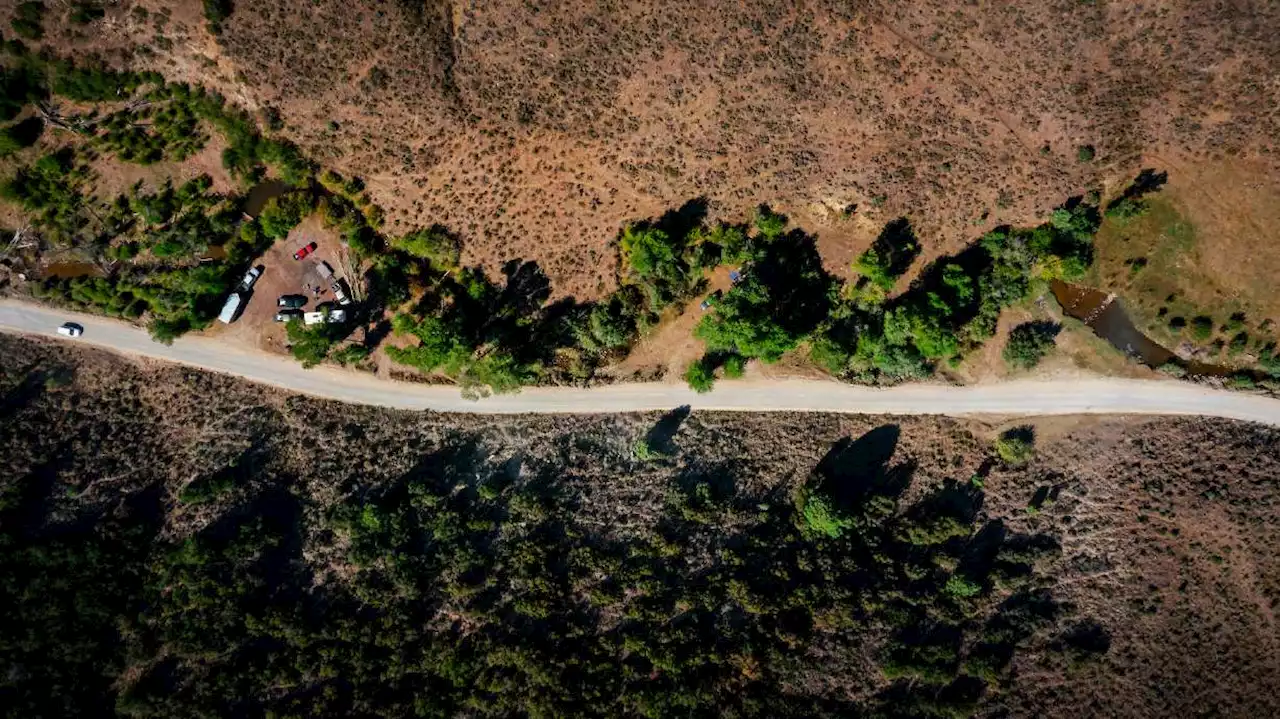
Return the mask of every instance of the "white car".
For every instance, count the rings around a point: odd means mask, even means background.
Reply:
[[[75,323],[67,322],[57,328],[57,333],[62,336],[71,337],[80,337],[83,333],[83,327]]]
[[[246,292],[251,290],[253,286],[262,274],[264,269],[263,266],[257,266],[250,269],[246,274],[242,280],[239,288]]]

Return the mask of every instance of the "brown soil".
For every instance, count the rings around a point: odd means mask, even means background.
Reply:
[[[227,326],[217,321],[205,334],[228,339],[264,350],[281,353],[286,352],[286,334],[284,324],[275,322],[274,317],[278,311],[277,298],[287,294],[307,295],[309,301],[303,311],[314,311],[319,303],[336,302],[327,282],[323,283],[317,271],[318,263],[324,260],[333,269],[335,277],[348,277],[345,251],[337,235],[324,227],[318,215],[313,215],[294,228],[285,240],[274,243],[256,263],[266,268],[254,287],[253,294],[238,320]],[[311,241],[317,242],[318,248],[301,261],[293,259],[293,253]],[[324,289],[318,296],[307,287]]]
[[[465,236],[467,262],[536,258],[561,292],[588,299],[609,289],[610,241],[622,223],[656,214],[697,196],[709,198],[711,215],[739,219],[757,203],[771,203],[817,233],[830,263],[842,267],[888,219],[910,213],[930,254],[951,250],[997,223],[1028,223],[1064,199],[1099,183],[1120,184],[1146,162],[1177,157],[1167,168],[1193,184],[1237,159],[1265,175],[1276,170],[1277,86],[1271,81],[1280,66],[1280,7],[1264,2],[1030,3],[991,5],[947,1],[838,3],[558,3],[552,7],[516,1],[377,5],[321,0],[301,11],[294,3],[272,0],[238,6],[216,42],[204,29],[198,1],[128,0],[109,6],[107,19],[85,29],[48,23],[49,45],[74,53],[99,52],[112,61],[157,69],[176,79],[202,82],[255,109],[278,108],[287,128],[319,161],[364,178],[397,227],[443,222]],[[1077,162],[1076,148],[1096,146],[1094,162]]]
[[[675,457],[654,463],[636,463],[631,445],[657,422],[658,415],[486,417],[385,411],[293,396],[223,376],[139,362],[84,348],[2,336],[6,476],[17,477],[57,453],[58,467],[47,501],[50,518],[73,517],[88,507],[107,506],[129,493],[158,484],[165,507],[165,538],[181,537],[205,527],[224,510],[273,487],[296,493],[306,507],[307,523],[320,527],[325,510],[355,488],[365,492],[394,481],[429,454],[447,447],[466,447],[493,467],[557,468],[583,525],[621,536],[645,530],[664,507],[672,478],[689,467],[732,467],[736,491],[748,496],[782,496],[805,477],[838,439],[893,424],[900,432],[894,459],[916,467],[907,498],[921,496],[947,479],[965,480],[982,469],[990,439],[1009,425],[935,418],[908,419],[850,415],[694,413],[674,430]],[[1080,417],[1038,421],[1038,456],[1025,469],[989,468],[978,522],[1001,521],[1008,531],[1058,536],[1064,551],[1045,575],[1070,618],[1037,634],[1018,655],[1011,680],[979,713],[992,716],[1274,716],[1280,708],[1280,645],[1275,618],[1280,605],[1280,522],[1275,478],[1280,475],[1280,431],[1226,421]],[[251,446],[261,451],[260,471],[213,505],[181,506],[175,495],[186,482],[227,465]],[[1073,664],[1046,648],[1079,617],[1096,617],[1110,639],[1110,650],[1093,663]],[[321,581],[345,581],[331,533],[310,536],[304,557]],[[880,679],[833,677],[823,667],[850,665],[851,657],[813,657],[812,682],[853,688]]]

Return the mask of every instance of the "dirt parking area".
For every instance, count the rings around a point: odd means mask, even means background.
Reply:
[[[286,353],[284,324],[273,321],[278,310],[277,299],[283,295],[304,295],[309,299],[302,311],[314,311],[319,304],[336,301],[327,281],[323,281],[318,269],[323,261],[333,270],[334,278],[343,278],[351,285],[347,252],[334,232],[325,228],[317,215],[304,220],[282,241],[275,243],[255,264],[265,267],[240,317],[230,325],[216,324],[205,333],[240,344],[278,353]],[[302,260],[294,260],[293,253],[310,242],[315,242],[318,247]]]

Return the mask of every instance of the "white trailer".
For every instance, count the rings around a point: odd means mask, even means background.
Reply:
[[[307,325],[313,325],[326,322],[331,323],[340,323],[346,321],[346,312],[342,309],[334,309],[327,312],[319,311],[307,312],[303,314],[303,322]]]
[[[238,292],[233,292],[226,301],[219,315],[218,319],[224,323],[229,324],[235,319],[243,303],[243,296]]]

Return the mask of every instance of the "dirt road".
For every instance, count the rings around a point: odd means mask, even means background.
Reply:
[[[326,367],[305,370],[289,358],[265,354],[204,337],[187,336],[167,346],[152,341],[145,331],[117,321],[0,299],[0,331],[57,338],[55,327],[72,320],[86,328],[83,337],[66,341],[208,369],[318,397],[401,409],[480,413],[603,413],[661,410],[687,405],[695,409],[750,411],[814,411],[877,414],[1007,415],[1124,414],[1195,415],[1231,418],[1280,426],[1280,400],[1242,393],[1214,390],[1180,382],[1105,378],[1022,381],[962,387],[921,384],[881,389],[810,380],[784,380],[721,382],[714,392],[700,396],[682,384],[640,383],[591,388],[528,388],[517,394],[496,396],[474,401],[462,398],[456,388],[385,381],[363,372]]]

